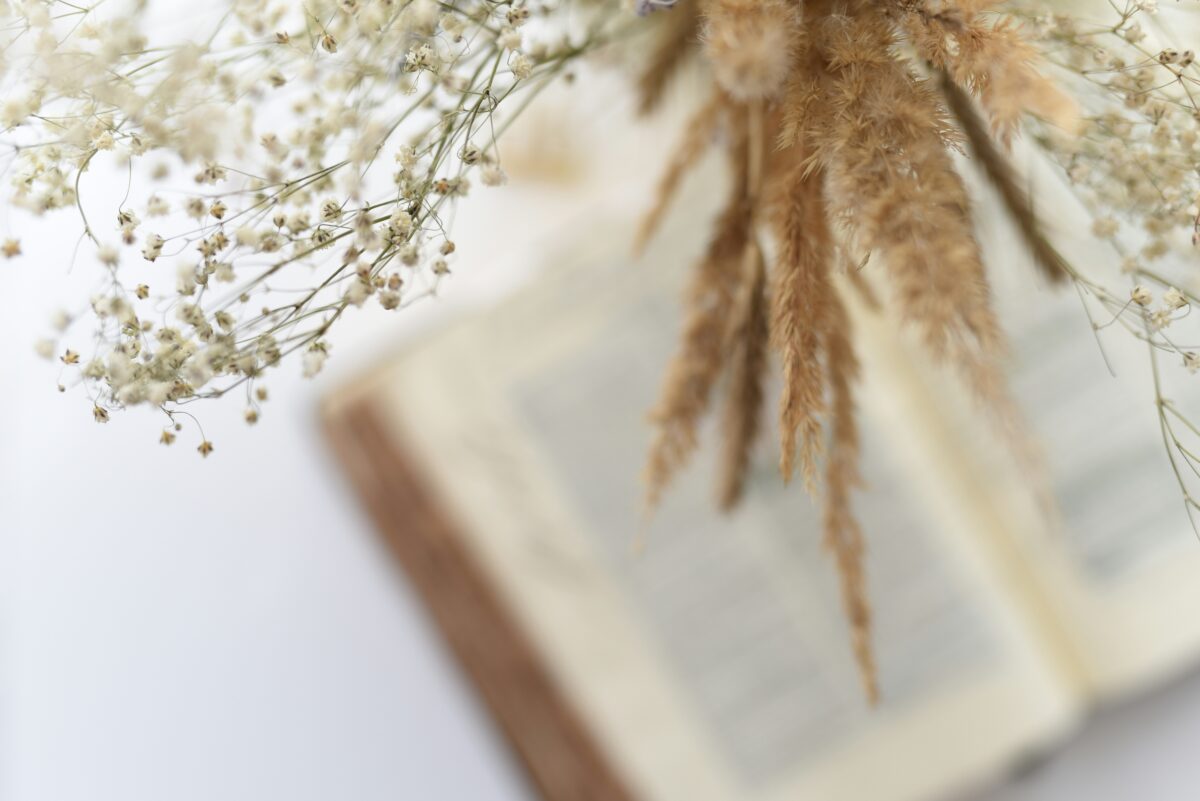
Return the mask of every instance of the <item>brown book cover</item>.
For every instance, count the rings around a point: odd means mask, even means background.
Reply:
[[[452,511],[443,507],[422,478],[420,465],[412,459],[369,395],[326,406],[323,418],[325,432],[350,481],[362,499],[389,554],[418,591],[443,636],[498,723],[545,801],[634,801],[629,792],[555,682],[528,637],[460,536]]]

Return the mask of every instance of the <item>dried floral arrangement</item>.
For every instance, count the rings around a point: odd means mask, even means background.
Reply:
[[[437,290],[456,251],[446,220],[473,183],[505,183],[499,139],[516,114],[579,60],[609,48],[636,65],[641,108],[652,113],[682,69],[701,69],[712,86],[675,147],[663,153],[666,170],[639,237],[648,240],[686,175],[710,150],[721,149],[730,168],[729,194],[688,290],[682,343],[665,376],[646,473],[651,506],[698,447],[698,426],[723,388],[721,507],[732,508],[742,494],[751,447],[762,431],[765,375],[774,358],[783,376],[777,423],[783,477],[797,472],[823,510],[825,541],[835,560],[866,694],[877,695],[860,531],[851,504],[860,483],[854,390],[859,368],[846,293],[899,310],[932,356],[950,366],[1025,460],[1021,422],[1005,386],[1004,347],[962,172],[976,169],[992,186],[1046,282],[1074,286],[1095,328],[1119,327],[1146,344],[1153,369],[1159,421],[1189,515],[1200,506],[1189,484],[1200,472],[1190,441],[1200,431],[1166,394],[1158,362],[1166,357],[1195,372],[1200,360],[1181,331],[1200,288],[1179,266],[1200,240],[1200,75],[1192,51],[1173,46],[1153,0],[1055,14],[989,0],[642,0],[624,5],[593,0],[313,0],[305,3],[229,0],[213,26],[170,45],[153,44],[137,21],[156,7],[144,0],[128,8],[53,0],[0,1],[0,139],[12,206],[38,214],[74,209],[80,221],[80,248],[91,253],[103,276],[85,314],[59,314],[38,352],[61,363],[60,384],[81,384],[99,423],[119,408],[149,404],[166,414],[160,441],[171,445],[195,401],[242,394],[248,423],[257,420],[270,372],[294,353],[305,376],[317,373],[328,357],[330,329],[349,309],[371,303],[398,310]],[[1092,219],[1093,237],[1111,244],[1113,269],[1080,269],[1056,247],[1009,149],[1024,129],[1024,141],[1059,167]],[[90,219],[83,199],[88,171],[103,161],[129,175],[113,219]],[[26,244],[9,235],[1,253],[16,259]],[[308,282],[300,291],[274,288],[284,277]],[[201,432],[197,449],[206,456],[214,446]]]

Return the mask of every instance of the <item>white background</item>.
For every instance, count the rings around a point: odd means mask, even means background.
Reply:
[[[441,645],[412,593],[383,555],[317,431],[319,395],[392,349],[409,332],[516,287],[536,261],[537,244],[609,215],[637,216],[653,180],[642,151],[664,145],[662,125],[590,154],[597,164],[586,176],[483,194],[465,204],[456,227],[462,258],[442,297],[397,316],[375,311],[352,316],[335,336],[329,371],[314,382],[300,381],[298,364],[280,371],[258,427],[245,428],[235,401],[202,412],[215,454],[201,461],[190,432],[170,449],[157,445],[158,419],[142,412],[116,413],[109,425],[96,425],[82,392],[55,392],[57,369],[31,352],[50,312],[89,281],[83,261],[67,276],[67,257],[77,231],[70,212],[32,224],[14,215],[0,219],[0,236],[21,235],[28,257],[0,264],[0,794],[2,801],[201,801],[441,799],[483,801],[533,798],[496,732]],[[1028,777],[980,796],[994,801],[1194,799],[1200,795],[1200,676],[1100,716],[1077,740]],[[592,130],[628,124],[621,104],[588,103],[608,110]],[[596,136],[574,147],[596,148]]]

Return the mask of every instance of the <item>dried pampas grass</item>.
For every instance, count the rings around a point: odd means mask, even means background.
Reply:
[[[717,223],[706,254],[697,268],[687,294],[687,314],[680,348],[669,368],[661,397],[651,416],[657,428],[645,473],[650,507],[656,504],[673,476],[688,460],[698,444],[698,426],[709,406],[712,392],[725,364],[726,321],[728,308],[736,295],[747,248],[753,247],[747,164],[747,147],[744,134],[730,152],[735,174],[726,207]]]
[[[766,268],[763,255],[756,243],[751,243],[744,253],[739,292],[732,311],[725,348],[729,364],[728,395],[722,421],[724,448],[718,487],[718,503],[725,512],[733,509],[742,497],[753,448],[761,423],[761,414],[764,398],[764,382],[768,360],[767,341],[769,332],[766,303]]]
[[[754,437],[759,430],[767,347],[773,351],[783,373],[779,411],[780,471],[787,480],[798,470],[806,487],[821,504],[825,546],[836,562],[854,651],[868,699],[878,698],[862,533],[852,510],[852,495],[861,484],[854,390],[859,369],[849,317],[835,276],[877,254],[895,305],[934,356],[954,368],[1024,458],[1032,459],[1000,367],[1006,348],[995,316],[965,188],[951,155],[966,145],[995,185],[1044,273],[1055,281],[1065,273],[1061,259],[1041,234],[1003,155],[1025,112],[1063,123],[1071,116],[1071,103],[1035,69],[1032,51],[1010,20],[984,15],[994,3],[972,0],[695,0],[669,11],[682,19],[661,41],[673,54],[656,51],[651,63],[677,66],[693,55],[709,64],[716,87],[715,98],[696,115],[668,168],[641,235],[649,237],[686,172],[712,142],[724,138],[735,175],[729,199],[686,298],[687,311],[681,347],[669,368],[653,418],[657,430],[646,467],[647,497],[652,506],[697,447],[699,423],[723,374],[729,385],[721,429],[725,442],[718,500],[727,510],[742,496]],[[661,93],[658,82],[642,80],[647,109]],[[876,303],[861,277],[850,270],[849,285]]]
[[[791,70],[793,41],[800,24],[800,5],[786,0],[712,0],[703,8],[702,39],[705,53],[712,66],[716,83],[736,101],[743,102],[772,98],[779,94]]]

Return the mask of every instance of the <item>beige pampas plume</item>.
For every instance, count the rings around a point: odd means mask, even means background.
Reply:
[[[746,249],[742,267],[741,283],[729,323],[726,346],[730,363],[726,404],[722,421],[723,452],[718,483],[718,503],[723,511],[732,510],[742,498],[755,440],[759,432],[764,396],[763,386],[767,364],[768,319],[766,306],[765,265],[761,249],[752,241]]]
[[[728,103],[722,94],[716,93],[712,99],[692,115],[685,127],[682,139],[676,148],[661,178],[656,192],[654,205],[644,216],[634,242],[635,251],[640,252],[656,231],[670,203],[687,173],[698,163],[714,139]]]
[[[852,494],[861,485],[854,389],[859,369],[848,315],[835,281],[836,266],[856,261],[847,286],[870,299],[870,306],[892,305],[914,330],[929,353],[952,366],[1010,443],[1015,457],[1036,481],[1036,458],[1006,385],[1002,361],[1007,350],[995,315],[966,190],[952,154],[967,145],[996,185],[1044,271],[1056,278],[1067,268],[1038,230],[1025,199],[987,128],[1007,143],[1025,111],[1061,121],[1070,117],[1071,103],[1038,72],[1019,28],[984,12],[990,0],[693,0],[698,3],[703,56],[711,67],[720,99],[694,117],[668,168],[643,234],[651,233],[661,210],[722,121],[742,133],[731,140],[736,176],[732,198],[691,287],[682,347],[668,370],[646,473],[651,504],[696,447],[697,427],[721,374],[729,381],[719,502],[726,509],[745,493],[752,437],[758,428],[762,347],[752,348],[754,336],[769,342],[779,361],[783,385],[779,404],[780,470],[786,480],[798,466],[807,488],[822,506],[824,541],[840,575],[843,603],[865,694],[873,702],[878,696],[863,536],[852,509]],[[879,271],[887,281],[868,282],[858,271]],[[871,282],[890,290],[876,298]]]
[[[740,145],[732,152],[735,175],[726,207],[718,221],[707,252],[698,267],[685,299],[686,315],[680,348],[668,368],[659,400],[651,414],[656,431],[644,472],[648,508],[657,505],[662,493],[679,469],[685,465],[697,446],[699,424],[708,408],[712,391],[725,365],[726,317],[736,292],[747,247],[752,243],[745,136],[740,136]]]
[[[717,83],[736,100],[747,101],[774,98],[781,92],[791,70],[793,39],[799,23],[797,5],[783,0],[710,0],[702,5],[702,38],[705,54],[712,65]]]
[[[1060,284],[1069,279],[1071,270],[1069,265],[1045,235],[1027,196],[1018,183],[1017,177],[1005,156],[993,142],[969,95],[956,84],[946,73],[941,73],[940,85],[948,106],[964,133],[972,156],[996,191],[1025,242],[1037,268],[1050,283]]]
[[[853,385],[858,376],[859,366],[852,344],[849,318],[841,299],[834,294],[830,297],[827,365],[831,399],[830,408],[829,454],[826,464],[826,493],[823,512],[824,545],[834,556],[840,578],[844,609],[850,626],[853,648],[865,694],[872,705],[879,700],[878,674],[871,640],[871,609],[867,592],[864,560],[865,546],[861,529],[853,513],[850,494],[863,484],[858,468],[860,444],[853,395]]]
[[[647,115],[657,109],[670,82],[680,71],[695,47],[699,31],[699,14],[695,3],[688,3],[668,13],[659,15],[663,29],[638,79],[638,112]]]
[[[990,306],[980,253],[973,234],[966,191],[948,153],[957,136],[933,89],[888,55],[896,39],[885,19],[872,13],[853,17],[832,14],[824,21],[822,41],[829,65],[829,121],[817,136],[816,160],[828,169],[831,204],[848,222],[864,248],[879,251],[905,315],[920,329],[929,348],[938,356],[952,356],[979,348],[990,350],[999,345],[999,329]]]
[[[1079,113],[1075,103],[1035,69],[1036,54],[1014,22],[1006,17],[990,23],[980,13],[997,4],[996,0],[961,0],[957,2],[930,0],[894,0],[893,5],[902,15],[902,24],[920,55],[936,68],[944,71],[957,84],[977,96],[988,115],[998,138],[1006,145],[1017,130],[1022,114],[1033,113],[1064,129],[1073,130],[1078,123]]]
[[[817,463],[821,448],[822,415],[825,407],[822,356],[826,331],[830,290],[828,274],[833,253],[823,186],[823,172],[806,175],[796,169],[791,180],[783,185],[774,210],[774,231],[779,250],[772,287],[771,336],[782,366],[783,384],[779,415],[781,444],[780,470],[786,481],[793,474],[796,456],[799,449],[801,473],[807,487],[815,496]]]

